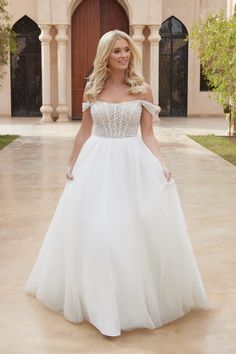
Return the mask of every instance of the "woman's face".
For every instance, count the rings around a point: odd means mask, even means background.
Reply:
[[[115,40],[110,54],[108,58],[108,66],[110,69],[114,69],[123,70],[127,69],[129,64],[131,54],[128,42],[124,38],[120,38],[116,40]]]

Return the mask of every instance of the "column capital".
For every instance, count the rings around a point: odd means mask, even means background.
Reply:
[[[55,39],[58,43],[62,44],[67,42],[68,40],[67,31],[69,26],[67,25],[56,25],[57,33],[55,37]]]
[[[131,28],[132,28],[134,33],[133,32],[132,39],[133,39],[135,43],[139,43],[142,44],[145,39],[145,36],[143,34],[143,30],[145,26],[146,25],[132,25]]]
[[[51,34],[50,36],[51,25],[39,25],[40,30],[41,28],[41,33],[39,37],[39,40],[43,43],[49,43],[52,39]]]
[[[148,26],[150,30],[150,34],[148,38],[149,42],[152,44],[158,44],[160,42],[161,38],[160,33],[159,35],[160,25],[150,25]]]

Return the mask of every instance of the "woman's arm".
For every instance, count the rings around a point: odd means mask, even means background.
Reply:
[[[157,158],[160,162],[163,168],[167,181],[170,181],[171,177],[171,173],[167,167],[161,154],[159,145],[155,137],[153,130],[153,126],[152,117],[150,117],[150,113],[145,109],[143,109],[141,117],[141,121],[140,123],[142,138],[144,142],[146,145]],[[151,89],[149,85],[147,85],[147,90],[143,97],[143,99],[152,103],[153,103],[153,98]]]
[[[84,112],[83,112],[81,125],[79,130],[75,137],[73,149],[71,155],[69,159],[67,170],[67,179],[73,179],[72,172],[72,170],[76,161],[80,151],[85,141],[90,137],[92,129],[92,119],[90,111],[90,109],[88,109]],[[83,101],[85,102],[85,97],[83,97]]]

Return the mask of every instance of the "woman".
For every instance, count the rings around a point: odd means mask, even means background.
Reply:
[[[134,43],[126,33],[116,30],[104,34],[99,42],[93,70],[85,89],[84,96],[82,124],[76,138],[67,169],[67,181],[34,267],[26,286],[26,291],[35,296],[49,308],[63,313],[66,319],[74,322],[89,321],[103,334],[109,336],[119,336],[122,330],[130,330],[136,328],[157,328],[184,315],[193,309],[208,309],[207,299],[188,236],[183,213],[174,179],[161,156],[159,147],[153,133],[152,120],[157,110],[153,102],[151,89],[136,72],[135,65],[138,55]],[[137,133],[140,124],[141,138]]]

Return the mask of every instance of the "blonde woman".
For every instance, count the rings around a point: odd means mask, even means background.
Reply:
[[[84,93],[82,124],[76,137],[73,150],[68,164],[66,185],[53,217],[36,262],[26,285],[26,291],[35,296],[50,309],[62,312],[67,320],[74,322],[88,321],[105,336],[119,336],[122,331],[138,328],[157,328],[184,315],[194,309],[208,309],[207,298],[188,235],[175,181],[161,155],[158,143],[153,133],[152,120],[158,110],[153,102],[151,89],[137,73],[135,67],[138,56],[134,43],[126,33],[115,30],[103,35],[99,42],[93,70]],[[137,133],[140,126],[141,134]]]

